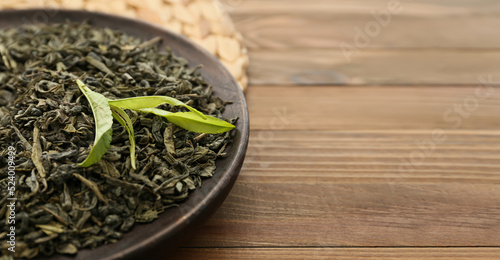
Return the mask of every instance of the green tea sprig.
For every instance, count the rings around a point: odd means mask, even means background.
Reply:
[[[133,126],[132,122],[130,118],[125,112],[125,111],[117,107],[110,105],[111,111],[112,111],[112,115],[121,125],[125,127],[129,135],[130,147],[131,165],[133,169],[136,169],[135,158],[135,138]]]
[[[81,80],[77,80],[78,86],[89,102],[94,116],[96,132],[94,144],[88,156],[79,166],[84,167],[88,167],[98,162],[109,148],[111,143],[113,118],[117,120],[121,125],[125,127],[129,135],[130,145],[131,166],[136,170],[135,145],[135,139],[133,127],[131,120],[123,109],[128,109],[144,113],[151,113],[165,118],[172,123],[180,127],[193,132],[213,134],[226,132],[232,130],[235,126],[223,120],[210,116],[206,116],[199,111],[174,98],[163,96],[151,96],[137,97],[114,100],[108,99],[102,95],[89,89]],[[181,106],[187,108],[190,112],[171,112],[156,108],[158,105],[167,104],[174,106]]]
[[[78,165],[82,167],[88,167],[99,161],[104,154],[109,149],[112,137],[112,132],[113,116],[107,98],[100,94],[92,91],[79,80],[78,79],[77,83],[81,91],[87,99],[93,112],[95,124],[95,134],[94,145],[91,150],[88,157],[83,162]]]

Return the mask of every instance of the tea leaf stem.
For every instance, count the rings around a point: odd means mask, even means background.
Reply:
[[[100,191],[96,183],[87,179],[79,174],[75,173],[72,175],[78,179],[91,190],[95,193],[99,200],[100,200],[103,202],[107,205],[109,204],[107,199]]]
[[[133,126],[132,122],[130,118],[123,110],[119,108],[114,106],[110,106],[111,108],[113,117],[123,126],[125,127],[128,133],[129,137],[130,145],[130,149],[131,165],[133,169],[136,169],[136,165],[135,146],[135,138]]]

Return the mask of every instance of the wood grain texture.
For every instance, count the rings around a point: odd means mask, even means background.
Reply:
[[[500,131],[480,132],[468,130],[450,133],[444,132],[445,140],[433,142],[432,133],[425,131],[408,132],[393,130],[384,132],[370,131],[357,132],[353,131],[273,131],[253,131],[244,169],[244,179],[250,182],[287,183],[323,183],[335,184],[339,183],[388,184],[400,183],[437,184],[445,184],[451,182],[477,184],[500,184]]]
[[[415,246],[419,247],[468,246],[500,246],[500,133],[497,120],[499,100],[496,94],[479,106],[457,129],[446,129],[447,123],[442,120],[442,111],[465,99],[475,88],[468,87],[428,88],[403,86],[399,87],[253,87],[248,93],[248,102],[251,118],[258,119],[253,121],[248,153],[243,169],[235,187],[226,201],[215,215],[185,247],[291,247],[285,254],[293,253],[296,247],[336,247]],[[443,129],[440,141],[433,139],[433,131],[436,127]],[[288,116],[276,112],[283,107],[288,108]]]
[[[388,4],[392,1],[382,0],[367,1],[329,0],[299,1],[295,0],[278,1],[246,0],[244,1],[231,1],[232,16],[239,30],[244,34],[245,44],[251,48],[249,72],[251,85],[319,85],[412,85],[419,84],[424,85],[475,84],[479,74],[490,73],[500,77],[500,38],[495,30],[500,26],[500,3],[491,0],[471,1],[399,1],[401,12],[391,14],[389,21],[379,23],[372,13],[389,12]]]
[[[370,12],[384,10],[389,0],[337,0],[246,0],[224,2],[231,7],[232,17],[250,49],[250,81],[252,85],[247,94],[252,130],[246,162],[233,190],[221,208],[178,254],[179,259],[498,259],[500,251],[500,51],[496,29],[500,23],[500,2],[492,0],[465,1],[447,0],[400,1],[404,8],[365,46],[347,57],[340,43],[355,45],[356,28],[362,28],[375,19]],[[486,76],[495,87],[486,88],[480,84],[480,75]],[[491,94],[485,98],[477,94],[486,90]]]
[[[362,49],[357,53],[350,56],[351,62],[347,61],[344,52],[338,49],[321,50],[317,49],[301,49],[279,50],[265,49],[263,50],[256,50],[250,53],[251,64],[249,70],[251,84],[256,85],[355,85],[474,85],[479,83],[478,76],[486,74],[492,74],[494,79],[500,80],[500,51],[493,50],[475,51],[451,50],[384,50]]]
[[[237,0],[233,1],[222,1],[223,4],[228,7],[233,14],[281,14],[285,13],[300,14],[321,14],[325,13],[335,15],[355,13],[368,13],[372,10],[386,7],[389,1],[383,0],[311,0],[307,1],[295,0]],[[446,14],[458,15],[463,14],[486,14],[496,12],[500,7],[500,3],[495,0],[478,0],[474,1],[468,0],[459,1],[453,0],[442,0],[438,1],[428,0],[422,0],[414,2],[406,0],[401,0],[400,2],[406,13],[415,15],[420,14],[432,15],[436,16]]]
[[[359,33],[355,30],[356,26],[364,32],[366,24],[372,21],[377,21],[372,13],[387,13],[390,1],[384,0],[365,1],[361,0],[350,1],[346,0],[279,1],[257,0],[244,0],[232,7],[232,16],[238,29],[243,32],[246,45],[251,49],[312,48],[340,48],[340,43],[345,42],[353,45],[354,37]],[[438,1],[408,1],[400,0],[401,11],[391,14],[389,18],[384,18],[384,25],[377,36],[371,38],[370,48],[493,48],[497,49],[500,43],[500,37],[496,37],[496,29],[500,24],[500,4],[496,1],[489,0],[471,1],[456,1],[452,0]]]
[[[370,13],[341,15],[327,14],[303,14],[257,15],[249,14],[233,16],[238,29],[245,32],[244,42],[251,50],[270,49],[313,48],[342,48],[341,43],[355,45],[355,38],[359,33],[356,28],[364,32],[367,23],[374,20]],[[385,27],[381,27],[379,34],[375,37],[370,38],[369,48],[374,49],[388,48],[393,49],[418,49],[425,48],[432,49],[457,48],[469,49],[480,48],[497,49],[500,44],[500,37],[496,37],[496,30],[500,25],[499,13],[477,17],[476,15],[458,16],[452,15],[446,16],[416,17],[411,15],[391,17],[390,23]],[[301,35],[296,35],[298,30]]]
[[[183,249],[176,255],[176,259],[196,260],[200,259],[204,259],[208,260],[213,259],[236,259],[245,260],[266,259],[287,259],[291,260],[300,259],[337,259],[341,260],[350,259],[389,259],[426,260],[431,259],[450,260],[463,259],[496,260],[500,254],[500,249],[496,248],[228,248],[194,249],[190,248],[188,249]]]
[[[479,85],[457,87],[407,86],[377,87],[323,87],[313,86],[301,87],[279,86],[274,87],[264,86],[254,86],[248,91],[247,100],[251,121],[251,129],[256,130],[341,130],[370,131],[395,130],[418,131],[422,134],[431,134],[433,129],[440,128],[447,131],[470,130],[479,130],[476,134],[480,134],[482,130],[490,130],[498,132],[500,128],[498,117],[500,109],[500,87],[492,88],[492,94],[488,97],[479,99],[474,109],[462,116],[454,110],[466,109],[464,103],[469,103],[473,99],[478,88],[481,93],[487,90]]]
[[[500,219],[499,196],[498,185],[454,184],[338,184],[324,183],[320,180],[309,183],[270,183],[264,179],[256,183],[247,183],[243,177],[234,190],[234,194],[216,214],[185,247],[265,247],[269,246],[292,247],[315,246],[327,247],[332,246],[419,246],[423,247],[458,246],[499,246]]]

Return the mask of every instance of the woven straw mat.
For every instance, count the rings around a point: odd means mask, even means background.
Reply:
[[[199,44],[219,58],[226,67],[238,81],[244,91],[249,83],[246,73],[248,62],[247,50],[242,43],[242,37],[235,29],[231,20],[224,10],[224,5],[217,0],[0,0],[0,9],[22,9],[42,7],[68,9],[83,9],[91,11],[97,11],[144,20],[161,25],[170,30],[184,35]]]

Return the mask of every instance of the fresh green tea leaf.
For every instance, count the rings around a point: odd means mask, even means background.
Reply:
[[[166,117],[170,114],[172,114],[172,112],[169,112],[161,109],[155,108],[146,108],[142,109],[134,110],[136,111],[146,113],[151,113],[159,116]]]
[[[81,81],[77,80],[78,86],[87,99],[92,109],[95,123],[95,128],[96,130],[94,144],[88,156],[79,166],[84,167],[88,167],[99,161],[104,154],[109,149],[112,137],[112,132],[113,116],[107,99],[102,95],[91,90]]]
[[[204,119],[208,118],[203,114],[197,110],[174,98],[166,96],[143,96],[139,97],[128,98],[116,100],[108,100],[109,104],[124,109],[130,109],[134,110],[154,108],[160,105],[164,104],[168,104],[174,106],[181,106],[186,108],[193,112],[196,115]]]
[[[226,132],[232,130],[235,126],[227,122],[217,118],[209,116],[207,116],[207,119],[200,119],[198,115],[191,112],[180,112],[174,113],[159,109],[155,108],[151,108],[147,109],[141,109],[135,110],[139,112],[150,113],[160,116],[164,117],[171,122],[176,125],[190,131],[201,133],[209,133],[209,134]]]
[[[125,127],[129,135],[130,145],[130,147],[131,165],[133,169],[136,169],[136,165],[135,146],[135,138],[133,126],[132,122],[130,118],[123,110],[119,108],[114,106],[110,106],[111,108],[113,117],[123,126]]]
[[[210,116],[209,116],[204,120],[199,118],[195,113],[189,112],[180,112],[176,113],[171,113],[166,115],[165,118],[172,123],[185,129],[193,132],[214,134],[226,132],[232,130],[235,126],[223,120]]]

